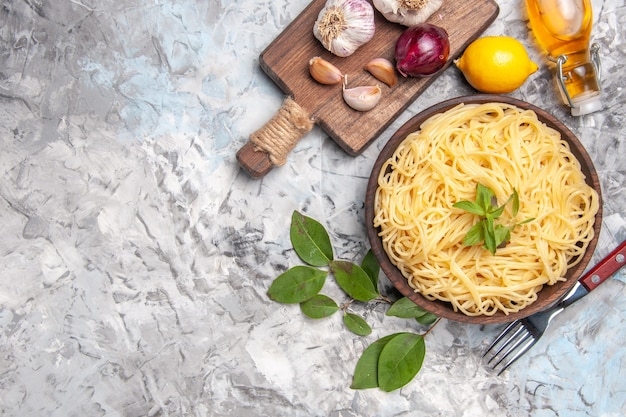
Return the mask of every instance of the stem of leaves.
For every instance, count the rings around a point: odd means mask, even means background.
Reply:
[[[341,310],[343,314],[343,322],[347,329],[360,336],[368,336],[373,330],[364,318],[349,310],[355,303],[380,302],[391,305],[385,315],[416,320],[419,324],[430,327],[423,335],[410,332],[401,332],[381,338],[366,349],[357,363],[351,387],[355,389],[361,389],[377,387],[387,392],[402,387],[412,380],[420,370],[425,354],[425,345],[423,337],[433,329],[440,318],[418,306],[406,297],[394,301],[379,292],[379,279],[380,267],[371,249],[359,265],[343,260],[335,260],[332,246],[328,232],[319,222],[294,210],[290,230],[290,239],[295,252],[306,265],[300,265],[293,267],[281,274],[273,281],[268,290],[268,296],[275,301],[287,304],[299,304],[302,313],[313,320],[328,317]],[[320,293],[330,272],[333,275],[337,284],[350,299],[340,305],[328,296]]]

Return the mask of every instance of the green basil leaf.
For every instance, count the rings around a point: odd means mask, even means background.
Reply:
[[[519,210],[520,203],[519,199],[519,195],[516,189],[514,187],[512,197],[512,215],[515,216],[518,214]]]
[[[421,324],[427,326],[429,326],[434,323],[438,318],[438,316],[432,313],[428,312],[422,316],[416,318],[417,321]]]
[[[347,261],[339,260],[330,262],[330,268],[333,273],[338,284],[351,298],[360,301],[369,301],[379,296],[377,289],[374,286],[367,273],[359,266]]]
[[[472,246],[478,244],[484,240],[484,234],[483,221],[481,221],[472,226],[465,236],[463,240],[463,244],[467,246]]]
[[[402,297],[393,303],[391,307],[387,310],[386,315],[389,316],[393,316],[403,318],[417,318],[429,313],[421,307],[416,304],[411,300],[407,297]]]
[[[517,223],[512,227],[508,227],[501,225],[495,225],[495,221],[504,213],[507,204],[512,203],[512,212],[513,216],[517,215],[519,208],[519,195],[515,187],[512,193],[504,204],[498,207],[496,198],[492,190],[485,186],[479,183],[476,189],[476,202],[461,201],[453,205],[456,207],[461,207],[467,211],[474,210],[473,213],[482,216],[481,220],[477,223],[473,225],[463,238],[463,245],[470,246],[483,242],[483,247],[495,255],[497,248],[510,241],[512,229],[516,226],[529,222],[534,219],[528,219],[521,223]],[[477,207],[483,210],[483,214],[479,213]]]
[[[494,255],[497,247],[496,243],[494,227],[494,220],[488,213],[483,221],[484,244],[485,248],[489,250]]]
[[[317,294],[311,298],[301,303],[300,304],[301,311],[307,316],[311,318],[316,319],[324,318],[330,316],[340,309],[334,300],[327,296],[322,294]]]
[[[402,387],[412,380],[417,374],[421,368],[425,355],[425,345],[423,337],[421,335],[410,333],[402,333],[391,339],[383,348],[380,354],[378,362],[378,384],[381,390],[389,392]]]
[[[475,202],[462,200],[454,204],[453,203],[453,207],[462,209],[463,210],[476,215],[482,216],[485,214],[485,210],[479,205]]]
[[[503,243],[507,243],[510,239],[511,234],[509,228],[502,225],[496,225],[495,230],[495,241],[496,247],[498,247]]]
[[[530,222],[536,219],[534,218],[529,218],[519,223],[516,224],[518,225],[522,225]]]
[[[361,336],[365,336],[369,335],[372,331],[371,327],[368,324],[363,318],[355,314],[346,312],[343,317],[343,321],[347,328],[354,333]]]
[[[497,201],[494,205],[494,206],[490,212],[493,218],[496,219],[500,217],[504,211],[506,206],[513,200],[516,193],[514,191],[514,193],[510,195],[506,202],[499,207],[494,207],[497,205]],[[518,203],[519,205],[519,200]]]
[[[365,256],[361,264],[362,269],[366,272],[373,284],[375,289],[378,289],[380,266],[372,250],[370,249]]]
[[[329,236],[325,228],[317,221],[294,210],[292,215],[292,219],[290,231],[290,239],[295,251],[302,260],[312,266],[326,266],[333,258],[333,251]]]
[[[489,213],[493,219],[496,219],[500,217],[504,211],[506,206],[506,204],[502,205],[502,206],[495,208],[491,211]]]
[[[282,303],[290,304],[303,302],[311,298],[319,292],[323,286],[328,272],[307,266],[296,266],[279,275],[272,283],[268,291],[268,296],[273,300]]]
[[[489,212],[492,206],[492,201],[494,194],[492,190],[485,186],[479,183],[477,185],[476,198],[476,202],[483,210],[484,215]]]
[[[350,388],[355,389],[365,389],[378,387],[378,363],[380,354],[382,350],[390,340],[397,336],[399,334],[393,334],[384,337],[378,340],[367,347],[362,354],[357,363],[353,377],[353,381]]]

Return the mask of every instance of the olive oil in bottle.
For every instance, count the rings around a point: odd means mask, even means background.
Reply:
[[[532,31],[537,41],[547,54],[548,59],[556,64],[556,81],[564,103],[570,106],[572,114],[576,116],[591,113],[602,109],[599,75],[600,68],[599,49],[596,44],[590,46],[590,38],[593,18],[591,4],[591,0],[526,0],[526,6]]]

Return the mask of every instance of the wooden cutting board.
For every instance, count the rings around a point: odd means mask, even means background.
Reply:
[[[260,54],[260,66],[288,97],[276,117],[250,136],[260,133],[264,136],[275,136],[280,143],[283,133],[280,124],[285,120],[273,120],[291,113],[285,107],[290,99],[316,124],[322,128],[335,142],[351,156],[357,156],[369,145],[429,86],[440,73],[424,78],[405,78],[399,75],[399,82],[391,88],[380,82],[363,69],[364,65],[372,59],[379,57],[387,58],[394,64],[394,52],[396,40],[407,27],[388,21],[375,9],[376,32],[373,38],[349,57],[338,57],[327,51],[313,35],[313,25],[327,0],[315,0]],[[449,35],[450,47],[450,57],[444,69],[451,65],[453,60],[495,20],[499,11],[498,5],[492,0],[466,0],[462,2],[445,0],[441,8],[430,17],[428,22],[444,28]],[[331,62],[348,76],[348,87],[379,84],[382,89],[382,99],[375,108],[367,112],[355,111],[344,103],[341,84],[329,86],[319,84],[309,75],[309,59],[319,56]],[[270,153],[250,141],[236,153],[240,164],[252,177],[263,177],[278,163],[271,161]],[[309,130],[313,125],[300,128],[296,141]],[[272,123],[280,126],[267,126]]]

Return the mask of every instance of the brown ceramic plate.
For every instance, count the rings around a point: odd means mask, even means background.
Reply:
[[[397,289],[404,295],[423,308],[441,317],[461,322],[485,324],[508,322],[528,316],[545,308],[557,300],[571,288],[584,271],[594,252],[600,231],[602,215],[602,205],[601,190],[597,173],[587,152],[575,135],[561,122],[545,111],[533,105],[507,96],[487,95],[475,95],[451,99],[435,105],[416,115],[403,125],[389,140],[382,150],[375,163],[367,186],[365,211],[367,232],[372,250],[379,262],[383,271]],[[569,143],[572,152],[579,161],[587,183],[597,191],[600,198],[599,210],[595,217],[594,230],[595,234],[580,262],[566,271],[566,279],[551,286],[544,286],[535,302],[516,313],[505,314],[499,311],[491,316],[470,316],[454,311],[451,304],[446,302],[428,300],[409,286],[408,281],[390,261],[378,235],[378,229],[373,227],[375,193],[378,186],[377,179],[383,163],[392,156],[395,150],[408,134],[418,130],[423,122],[435,114],[443,112],[461,103],[472,104],[479,104],[487,102],[500,102],[514,105],[520,108],[533,110],[538,116],[539,120],[561,133],[562,137]]]

